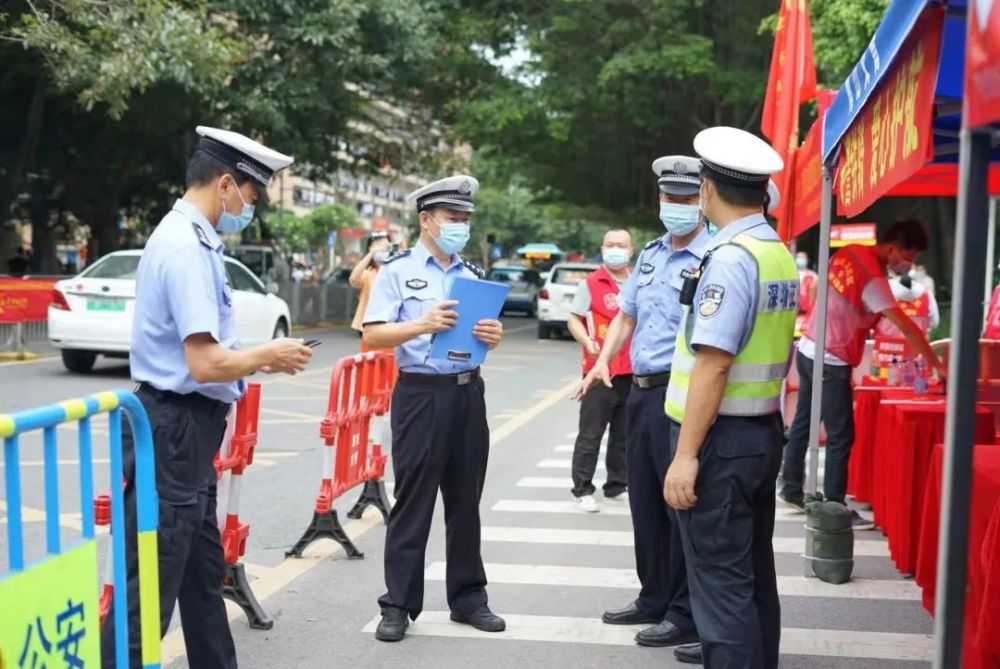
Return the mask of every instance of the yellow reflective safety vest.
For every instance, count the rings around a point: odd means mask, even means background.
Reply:
[[[773,414],[779,410],[782,385],[788,369],[798,308],[799,276],[793,257],[780,240],[762,240],[742,232],[726,243],[739,245],[757,261],[759,282],[756,311],[750,335],[745,345],[737,354],[730,370],[718,415],[731,416],[752,416]],[[684,420],[689,384],[695,358],[688,344],[694,325],[689,305],[684,311],[676,342],[670,378],[665,401],[665,411],[670,418],[679,423]]]

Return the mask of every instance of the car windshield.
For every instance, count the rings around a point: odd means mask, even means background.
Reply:
[[[555,269],[551,279],[552,283],[563,285],[576,285],[581,281],[587,278],[595,269],[589,268],[572,268],[565,267]]]
[[[493,269],[490,274],[490,279],[494,281],[503,282],[522,282],[526,281],[526,274],[524,270]]]
[[[100,279],[135,279],[140,255],[124,255],[107,256],[101,259],[82,273],[81,277]]]

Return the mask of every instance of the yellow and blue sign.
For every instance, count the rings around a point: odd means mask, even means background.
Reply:
[[[99,618],[94,577],[97,567],[93,503],[94,495],[91,416],[107,412],[109,419],[111,481],[119,481],[123,471],[121,412],[125,410],[134,438],[139,570],[139,608],[143,668],[159,668],[160,646],[157,535],[158,509],[151,430],[145,410],[133,393],[118,390],[13,414],[0,414],[0,436],[3,440],[4,470],[7,509],[8,571],[0,576],[0,669],[60,667],[83,669],[100,667]],[[43,434],[46,558],[34,564],[25,566],[21,511],[20,434],[39,429]],[[59,521],[59,487],[57,425],[71,421],[78,421],[79,482],[82,523],[82,543],[63,549]],[[128,615],[124,496],[121,486],[111,485],[113,587],[116,666],[129,667]]]

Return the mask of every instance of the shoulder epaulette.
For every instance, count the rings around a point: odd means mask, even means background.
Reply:
[[[211,250],[215,251],[215,246],[212,245],[204,231],[200,227],[197,222],[192,221],[192,226],[199,241],[203,245]]]
[[[660,241],[659,237],[647,243],[643,248],[643,250],[648,250],[654,248]]]
[[[485,270],[481,267],[463,258],[462,261],[465,267],[475,274],[479,279],[483,279],[486,275]]]
[[[381,264],[385,265],[405,257],[410,256],[411,252],[410,248],[405,250],[402,250],[394,253]]]

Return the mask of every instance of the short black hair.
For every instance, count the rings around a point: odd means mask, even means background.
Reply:
[[[704,177],[713,183],[721,199],[726,203],[735,207],[763,207],[766,194],[766,191],[759,188],[749,187],[743,187],[721,182],[709,177]]]
[[[237,171],[204,151],[196,150],[187,164],[185,183],[186,188],[201,187],[207,185],[216,179],[226,174],[232,176],[238,187],[250,180],[248,176]],[[259,195],[262,189],[257,188]]]
[[[885,230],[880,239],[880,244],[893,244],[905,251],[916,251],[920,253],[927,251],[929,247],[929,235],[925,227],[918,221],[911,219],[905,219],[894,222]]]

